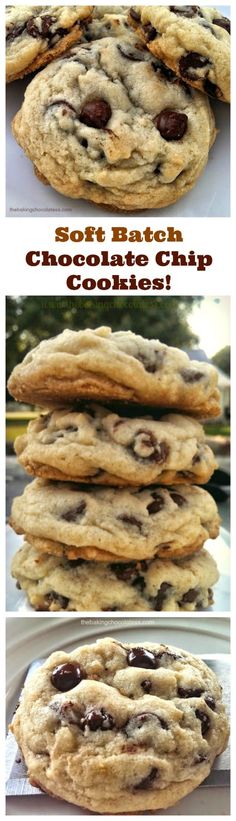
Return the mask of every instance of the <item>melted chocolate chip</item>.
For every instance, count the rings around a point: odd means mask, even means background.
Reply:
[[[165,502],[164,498],[154,491],[151,495],[152,495],[154,501],[148,504],[147,508],[149,515],[152,514],[158,513],[160,511],[164,508]]]
[[[115,574],[117,578],[123,581],[128,581],[132,579],[136,572],[136,563],[133,562],[125,564],[121,563],[114,563],[110,564],[110,568]]]
[[[151,691],[152,687],[152,683],[150,679],[145,679],[141,682],[141,686],[145,693],[149,694]]]
[[[154,767],[155,768],[152,768],[148,775],[139,782],[139,784],[135,785],[134,789],[137,790],[146,790],[151,788],[154,781],[155,781],[159,774],[158,769]]]
[[[182,76],[194,81],[202,78],[193,69],[201,69],[206,67],[210,68],[211,64],[210,60],[206,57],[196,52],[189,52],[181,57],[179,62],[179,66],[180,72]]]
[[[136,10],[131,7],[129,12],[131,17],[134,21],[139,22],[141,18],[141,17],[140,13],[136,11]]]
[[[216,705],[215,701],[213,697],[209,695],[205,697],[205,701],[207,705],[211,710],[215,711],[216,707]]]
[[[79,709],[77,705],[71,701],[61,703],[55,702],[50,705],[50,709],[52,709],[58,719],[64,724],[68,725],[72,724],[79,725],[81,716],[80,717]]]
[[[117,518],[125,523],[129,525],[134,526],[138,528],[139,532],[142,532],[142,522],[132,515],[122,514],[124,515],[119,515]]]
[[[201,461],[201,457],[199,453],[197,453],[193,456],[192,461],[192,465],[199,463]]]
[[[150,430],[146,429],[141,429],[137,431],[137,432],[133,442],[130,448],[134,456],[138,461],[147,462],[164,463],[169,453],[169,448],[166,442],[158,442],[155,436]],[[140,454],[136,451],[136,447],[138,451],[138,446],[145,448],[150,451],[153,451],[145,456]]]
[[[59,605],[61,609],[66,609],[68,605],[69,601],[69,598],[58,594],[54,592],[50,592],[45,596],[45,600],[49,605],[55,602]]]
[[[203,376],[202,372],[196,370],[190,369],[182,369],[180,373],[185,383],[194,383],[200,381],[203,377]]]
[[[170,493],[171,498],[177,506],[181,508],[186,502],[186,500],[182,495],[177,492],[173,492],[175,491],[171,492]]]
[[[25,28],[25,26],[24,24],[21,24],[17,25],[8,32],[6,36],[6,40],[8,44],[14,41],[17,37],[21,35]]]
[[[167,592],[172,586],[170,583],[164,582],[161,585],[156,597],[154,600],[153,605],[153,609],[156,611],[160,611],[162,610],[162,606],[167,596]]]
[[[87,677],[86,674],[77,663],[71,662],[67,662],[56,667],[53,671],[51,675],[51,682],[53,686],[61,692],[65,692],[72,689],[78,685],[83,679]]]
[[[224,29],[230,34],[231,32],[231,27],[230,20],[227,18],[223,17],[221,18],[214,18],[212,21],[213,24],[219,26]]]
[[[27,21],[26,26],[27,32],[34,38],[39,37],[43,39],[48,37],[49,35],[52,24],[55,22],[55,18],[48,15],[41,18],[41,24],[39,29],[37,25],[36,18],[32,17]],[[63,29],[63,34],[65,33]]]
[[[88,147],[88,143],[87,139],[83,138],[80,141],[80,145],[85,148],[87,148]]]
[[[207,714],[202,711],[203,710],[197,709],[195,712],[196,717],[200,720],[201,724],[201,729],[203,738],[207,733],[209,729],[210,725],[210,720]]]
[[[86,503],[82,500],[76,508],[71,509],[63,514],[61,517],[64,520],[68,522],[76,522],[79,516],[85,511],[86,507]]]
[[[140,592],[142,593],[144,590],[146,586],[145,580],[143,576],[139,575],[137,575],[132,581],[132,586],[137,587]]]
[[[183,16],[187,18],[192,18],[196,16],[198,16],[202,17],[202,14],[199,6],[190,6],[186,5],[188,6],[171,6],[169,7],[172,12],[179,16]]]
[[[63,99],[58,99],[49,104],[47,108],[48,110],[58,106],[64,106],[65,109],[65,113],[70,112],[75,115],[77,114],[76,110],[67,100]],[[62,112],[63,114],[64,112],[64,111]]]
[[[179,697],[184,698],[200,697],[204,691],[203,689],[198,687],[194,689],[186,688],[179,686],[177,692]]]
[[[125,733],[128,737],[132,736],[138,730],[143,728],[143,726],[149,722],[156,722],[156,721],[160,724],[161,728],[167,730],[168,728],[167,722],[161,717],[155,713],[149,712],[144,712],[139,714],[132,716],[128,721],[124,729]]]
[[[183,137],[186,132],[188,123],[188,119],[187,115],[181,112],[176,111],[167,108],[162,110],[155,118],[153,122],[155,126],[159,131],[163,139],[167,140],[165,141],[179,140]]]
[[[208,760],[208,756],[204,754],[198,754],[193,763],[194,765],[202,763]]]
[[[115,725],[113,717],[102,708],[100,709],[96,709],[94,708],[87,713],[81,720],[80,723],[81,729],[85,729],[87,727],[93,732],[100,730],[104,731],[112,729]]]
[[[193,589],[189,589],[183,596],[181,602],[184,603],[191,603],[195,601],[197,599],[198,595],[198,589],[194,588]]]
[[[153,41],[158,34],[158,33],[154,27],[149,23],[148,23],[144,25],[143,24],[142,31],[143,31],[148,42],[149,42]]]
[[[107,101],[100,99],[95,100],[87,101],[83,106],[80,113],[79,120],[83,123],[90,127],[100,129],[104,129],[108,122],[111,117],[112,113],[111,107]]]
[[[212,97],[217,99],[221,99],[223,95],[219,87],[207,78],[204,82],[204,88],[207,94]]]
[[[122,56],[132,61],[138,61],[136,62],[142,61],[145,59],[144,52],[140,49],[136,48],[132,48],[128,43],[123,42],[123,43],[117,45],[118,52],[119,51],[122,55]]]
[[[158,668],[163,665],[164,666],[171,666],[172,662],[176,660],[181,659],[181,656],[174,653],[168,650],[164,649],[163,649],[156,654],[156,667]]]
[[[68,432],[77,432],[78,430],[78,426],[74,425],[69,425],[65,427],[65,430]]]
[[[128,651],[127,656],[127,662],[129,666],[150,669],[156,669],[156,656],[150,651],[145,648],[137,647]]]

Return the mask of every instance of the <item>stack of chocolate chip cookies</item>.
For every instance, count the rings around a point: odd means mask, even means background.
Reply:
[[[95,330],[74,331],[66,330],[55,338],[43,341],[13,370],[8,385],[10,393],[18,400],[38,405],[47,411],[30,423],[26,434],[18,437],[15,446],[18,459],[28,473],[36,477],[13,502],[10,522],[16,533],[24,534],[25,542],[13,560],[12,573],[36,610],[103,611],[107,610],[178,611],[205,608],[213,601],[212,588],[219,576],[215,561],[203,547],[205,540],[218,537],[220,521],[216,505],[210,494],[200,486],[209,480],[216,466],[213,454],[205,442],[203,429],[198,419],[219,416],[220,406],[216,371],[210,364],[189,360],[187,353],[154,340],[149,340],[130,332],[112,332],[110,328],[102,327]]]

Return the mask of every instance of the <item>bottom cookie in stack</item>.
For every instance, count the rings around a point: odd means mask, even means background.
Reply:
[[[219,576],[216,562],[204,548],[199,553],[180,561],[159,559],[148,561],[109,564],[105,563],[91,562],[81,559],[72,561],[36,551],[31,545],[25,542],[22,548],[15,555],[12,565],[12,576],[17,579],[17,586],[26,592],[29,601],[35,610],[46,611],[148,611],[192,611],[206,608],[214,602],[212,588]]]

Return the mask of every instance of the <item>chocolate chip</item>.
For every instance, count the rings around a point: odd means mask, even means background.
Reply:
[[[77,663],[69,662],[65,662],[67,663],[61,664],[54,669],[51,676],[51,682],[53,686],[61,692],[65,692],[77,686],[83,679],[87,677],[86,674]]]
[[[148,23],[144,25],[143,24],[142,30],[144,33],[148,42],[150,42],[154,40],[158,34],[158,33],[154,27],[149,23]]]
[[[214,18],[211,22],[215,25],[217,25],[224,29],[230,34],[231,32],[231,24],[229,19],[224,17],[220,18]]]
[[[181,602],[184,603],[191,603],[195,601],[197,599],[198,595],[198,589],[194,588],[193,589],[189,589],[183,596]]]
[[[136,434],[133,443],[129,446],[135,458],[144,463],[147,462],[164,463],[169,453],[169,448],[166,442],[158,442],[156,438],[152,432],[145,428],[143,429],[139,429]],[[146,456],[137,452],[143,448],[148,451]]]
[[[47,109],[50,109],[54,107],[63,105],[65,107],[65,111],[67,114],[67,111],[72,112],[72,114],[76,115],[77,114],[76,110],[67,100],[63,99],[57,99],[48,105]]]
[[[155,654],[145,648],[137,647],[128,651],[127,656],[127,661],[129,666],[150,669],[156,669],[156,659]]]
[[[149,515],[152,514],[158,513],[160,511],[164,508],[165,502],[164,498],[155,492],[154,492],[150,495],[152,495],[154,501],[150,503],[147,507],[147,508]]]
[[[155,713],[149,712],[144,712],[139,714],[135,715],[130,718],[125,726],[124,730],[125,734],[129,737],[133,735],[137,730],[142,729],[145,724],[149,722],[157,721],[163,729],[167,730],[168,726],[166,721]]]
[[[68,725],[72,724],[79,725],[81,716],[79,709],[77,705],[71,701],[61,703],[56,701],[50,705],[50,709],[55,713],[57,718],[64,724]]]
[[[78,426],[74,425],[69,425],[65,427],[65,430],[68,432],[77,432],[78,430]]]
[[[58,594],[52,591],[45,596],[45,600],[49,605],[55,602],[59,605],[61,609],[66,609],[68,605],[70,599],[66,597]]]
[[[146,790],[152,787],[152,785],[155,780],[158,776],[159,774],[158,769],[154,767],[155,768],[152,768],[148,775],[139,782],[139,784],[135,785],[134,789],[137,790]]]
[[[142,522],[132,515],[122,514],[124,515],[119,515],[117,518],[125,523],[129,525],[134,526],[138,528],[139,532],[142,532]]]
[[[123,563],[111,563],[110,566],[111,569],[115,574],[117,578],[123,581],[129,581],[134,575],[136,571],[136,563],[130,563],[125,564]]]
[[[187,129],[188,122],[188,118],[186,114],[176,111],[167,108],[162,110],[155,118],[153,122],[155,126],[159,131],[163,139],[167,140],[165,141],[179,140],[183,137]]]
[[[156,654],[156,667],[158,668],[162,666],[167,666],[171,665],[174,661],[181,659],[181,656],[174,653],[164,648],[164,649],[160,651]]]
[[[187,18],[192,18],[196,16],[198,16],[202,17],[202,14],[199,6],[170,6],[170,11],[171,11],[177,15],[186,17]]]
[[[34,38],[38,37],[43,39],[48,37],[52,25],[56,19],[48,15],[41,18],[41,22],[40,29],[37,25],[36,18],[32,16],[27,22],[26,25],[27,32]],[[64,30],[63,33],[64,35]]]
[[[181,57],[179,63],[179,67],[181,75],[188,78],[193,81],[202,78],[192,70],[194,69],[208,67],[208,70],[211,66],[211,63],[209,59],[200,54],[196,52],[189,52]]]
[[[192,383],[200,381],[203,377],[203,376],[202,372],[196,370],[190,369],[182,369],[180,373],[185,383]]]
[[[203,738],[207,733],[209,729],[210,725],[210,720],[207,714],[205,714],[202,710],[198,709],[195,712],[196,717],[200,720],[201,724],[201,729]]]
[[[132,586],[137,587],[140,592],[142,593],[144,590],[146,585],[145,580],[143,576],[137,575],[132,581]]]
[[[123,43],[117,45],[118,50],[122,55],[124,57],[130,60],[140,62],[138,61],[143,61],[145,58],[144,52],[140,49],[136,48],[132,48],[128,43],[123,42]]]
[[[162,606],[167,596],[167,592],[172,586],[171,584],[166,582],[162,582],[162,583],[154,600],[153,601],[153,609],[156,611],[160,611],[162,610]]]
[[[193,689],[187,688],[186,689],[180,686],[179,685],[177,692],[179,697],[184,698],[200,697],[204,691],[203,689],[198,687],[198,688]]]
[[[195,765],[202,763],[206,761],[208,761],[208,756],[205,754],[198,754],[195,759],[193,763]]]
[[[85,148],[87,148],[88,147],[88,143],[87,139],[83,138],[80,141],[80,145]]]
[[[181,508],[186,502],[186,500],[182,495],[177,492],[173,492],[175,491],[169,493],[171,498],[177,506]]]
[[[100,709],[92,709],[81,719],[80,723],[81,729],[85,729],[87,727],[93,732],[100,730],[104,731],[112,729],[115,725],[113,717],[102,708]]]
[[[64,520],[68,522],[76,522],[79,516],[85,511],[86,507],[86,503],[82,500],[79,505],[75,508],[71,509],[63,514],[61,517]]]
[[[199,453],[197,453],[193,456],[192,461],[192,465],[199,463],[201,461],[201,457]]]
[[[215,701],[213,697],[209,695],[205,697],[205,701],[208,707],[214,711],[215,711],[216,707],[216,705]]]
[[[134,21],[139,22],[141,18],[141,17],[140,13],[136,11],[136,10],[131,7],[129,12],[131,17]]]
[[[152,684],[151,680],[147,679],[146,679],[141,682],[141,686],[145,693],[149,694],[150,693],[152,688]]]
[[[107,101],[100,99],[95,100],[91,100],[86,102],[83,106],[80,113],[79,120],[83,123],[90,127],[100,129],[104,129],[108,122],[111,117],[112,113],[111,107]]]
[[[81,558],[76,559],[72,560],[68,559],[66,560],[68,565],[73,569],[78,567],[86,563],[86,560]]]
[[[204,88],[207,94],[212,97],[217,99],[221,99],[223,95],[219,87],[207,78],[204,82]]]
[[[21,35],[25,28],[25,24],[21,24],[17,25],[9,31],[8,32],[6,36],[6,40],[8,44],[14,41],[17,37]]]

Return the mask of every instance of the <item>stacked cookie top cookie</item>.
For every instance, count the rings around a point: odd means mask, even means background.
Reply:
[[[212,416],[219,412],[219,397],[215,370],[211,365],[191,361],[182,351],[128,332],[114,332],[104,327],[80,332],[65,331],[54,339],[41,342],[12,372],[7,386],[15,398],[55,408],[30,423],[26,434],[17,438],[15,448],[20,463],[35,479],[12,504],[11,523],[17,533],[25,534],[27,544],[13,563],[13,573],[28,593],[31,601],[41,607],[43,602],[51,609],[83,609],[90,602],[93,609],[124,609],[185,609],[205,606],[212,601],[211,585],[218,579],[218,572],[214,561],[205,550],[198,561],[196,555],[208,538],[215,538],[219,531],[219,517],[214,500],[199,484],[209,481],[216,465],[213,454],[205,442],[202,424],[184,413],[187,408],[197,415]],[[105,579],[110,579],[109,596],[105,589]],[[119,398],[119,413],[113,406]],[[84,605],[81,599],[81,589],[84,585]],[[100,591],[96,599],[97,584]]]
[[[21,62],[25,60],[28,49],[39,49],[40,56],[26,67],[26,71],[50,61],[50,65],[38,73],[27,88],[24,101],[13,122],[14,136],[34,165],[38,177],[64,195],[74,198],[83,198],[116,210],[135,210],[168,206],[192,189],[207,163],[210,149],[218,133],[208,96],[228,101],[230,77],[230,42],[229,23],[217,11],[193,6],[175,7],[139,7],[130,10],[126,7],[94,7],[80,8],[77,42],[59,60],[52,59],[65,49],[64,39],[75,40],[74,25],[71,21],[72,32],[62,37],[57,17],[47,12],[28,20],[17,37],[17,27],[7,28],[12,78],[22,75]],[[48,22],[45,30],[45,14]]]

